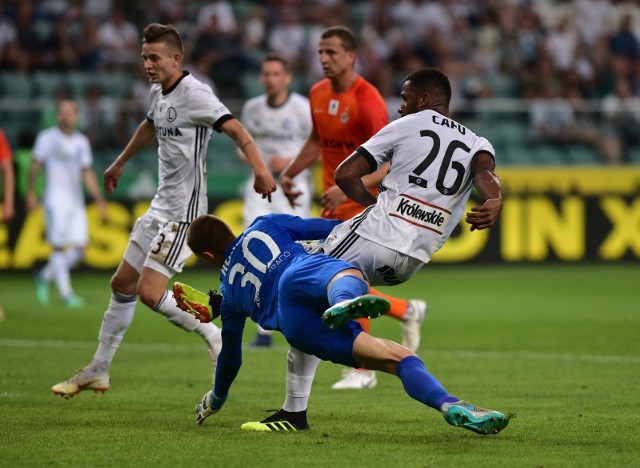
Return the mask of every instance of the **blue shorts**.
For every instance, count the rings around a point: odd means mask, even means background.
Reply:
[[[279,298],[277,315],[279,328],[290,345],[305,353],[317,356],[318,358],[351,367],[356,367],[353,355],[353,344],[357,336],[363,331],[359,323],[351,321],[340,327],[331,329],[322,322],[321,316],[330,305],[327,298],[327,287],[331,279],[340,271],[355,268],[350,264],[338,259],[321,255],[312,255],[295,258],[280,279],[278,287]]]

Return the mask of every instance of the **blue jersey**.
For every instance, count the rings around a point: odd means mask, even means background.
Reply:
[[[340,221],[315,218],[305,219],[285,214],[270,214],[257,218],[242,235],[229,245],[225,253],[225,262],[220,273],[220,288],[223,298],[220,308],[221,319],[223,324],[222,330],[223,346],[219,356],[214,393],[220,397],[225,397],[241,365],[242,343],[242,334],[247,316],[266,329],[278,329],[278,290],[280,278],[293,261],[309,255],[297,241],[306,240],[324,239]]]
[[[244,324],[245,318],[249,317],[265,329],[270,330],[278,330],[276,315],[278,283],[282,274],[293,260],[300,255],[308,255],[302,246],[295,241],[306,240],[325,239],[332,229],[342,221],[313,218],[306,219],[284,214],[271,214],[257,218],[247,230],[228,247],[225,253],[225,262],[221,270],[220,287],[223,300],[220,309],[222,321],[225,327]]]

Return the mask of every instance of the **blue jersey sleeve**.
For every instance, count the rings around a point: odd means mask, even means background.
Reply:
[[[288,230],[296,240],[325,240],[333,228],[343,222],[340,220],[332,220],[320,218],[301,218],[296,216],[280,214],[267,215],[270,221],[282,226]]]
[[[240,369],[242,362],[242,340],[245,318],[234,315],[230,315],[226,317],[223,314],[222,340],[223,344],[218,360],[214,390],[214,394],[220,398],[226,398],[230,388]]]

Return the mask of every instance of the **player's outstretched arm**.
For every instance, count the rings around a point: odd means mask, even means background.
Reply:
[[[26,205],[27,211],[31,211],[35,209],[38,205],[38,201],[35,188],[37,178],[43,164],[32,159],[29,169],[27,184],[26,201]]]
[[[94,200],[98,208],[102,222],[107,220],[107,213],[106,202],[100,190],[95,172],[92,168],[84,169],[83,174],[84,182],[87,189]]]
[[[271,201],[271,195],[276,189],[275,180],[266,166],[252,136],[238,120],[234,119],[229,119],[222,125],[221,130],[234,140],[239,149],[243,152],[255,175],[254,190],[265,198]]]
[[[152,122],[145,118],[138,127],[125,148],[112,164],[108,167],[103,176],[103,186],[108,193],[112,193],[115,189],[124,167],[126,163],[151,141],[155,138],[155,128]]]
[[[495,224],[502,210],[503,203],[502,198],[501,184],[498,176],[494,173],[495,165],[494,159],[489,153],[483,152],[479,152],[474,157],[471,164],[471,168],[473,179],[473,184],[481,198],[485,200],[482,205],[472,207],[470,212],[467,213],[465,221],[471,225],[471,230],[478,230],[490,228]]]
[[[11,159],[8,159],[0,164],[0,172],[2,172],[2,176],[3,184],[1,184],[4,188],[4,192],[1,219],[2,222],[8,222],[13,218],[15,209],[14,203],[15,183],[15,175]]]

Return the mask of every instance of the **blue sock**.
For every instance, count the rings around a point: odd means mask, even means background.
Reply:
[[[458,398],[450,396],[437,379],[429,373],[421,360],[416,356],[412,355],[405,358],[400,361],[397,366],[397,375],[401,380],[406,392],[409,396],[422,403],[439,411],[442,404],[446,402],[451,402],[458,401]]]
[[[346,275],[332,282],[328,289],[328,299],[331,306],[332,306],[339,302],[357,297],[365,294],[368,292],[369,288],[366,282],[356,276]]]

